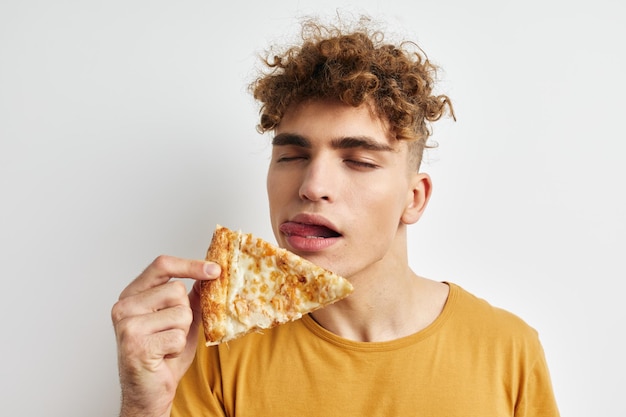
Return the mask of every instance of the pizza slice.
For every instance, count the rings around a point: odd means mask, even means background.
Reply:
[[[344,298],[353,291],[352,285],[344,278],[318,266],[307,260],[283,248],[277,247],[255,236],[218,225],[215,230],[205,259],[221,264],[222,272],[219,278],[209,281],[203,281],[201,287],[201,298],[203,325],[207,346],[229,341],[251,332],[271,328],[300,318],[305,314]]]

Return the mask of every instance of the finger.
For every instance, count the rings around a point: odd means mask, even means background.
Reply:
[[[165,358],[172,358],[177,357],[185,350],[187,343],[187,333],[182,329],[175,328],[144,336],[139,342],[131,344],[127,342],[124,346],[127,352],[126,357],[134,357],[142,364],[141,367],[150,369],[158,365]]]
[[[180,281],[171,281],[162,285],[148,289],[142,292],[122,298],[114,305],[111,311],[111,317],[114,324],[126,318],[134,316],[147,314],[178,305],[189,306],[189,299],[187,295],[185,285]]]
[[[220,275],[220,268],[218,264],[212,262],[200,260],[184,259],[165,255],[161,255],[154,260],[120,295],[120,299],[139,293],[167,282],[173,278],[189,278],[199,280],[215,279]]]
[[[184,346],[189,327],[193,319],[193,314],[189,306],[178,305],[152,313],[129,317],[116,323],[116,331],[119,346],[124,346],[127,351],[148,358],[153,358],[157,355],[174,353],[178,350],[172,351],[172,335],[177,334],[176,340],[180,340],[182,336]],[[163,346],[159,346],[161,342]]]

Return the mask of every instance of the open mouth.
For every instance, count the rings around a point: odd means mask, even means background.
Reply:
[[[324,225],[293,222],[286,222],[280,225],[280,231],[288,237],[295,236],[310,239],[323,239],[340,237],[342,235],[334,230]]]

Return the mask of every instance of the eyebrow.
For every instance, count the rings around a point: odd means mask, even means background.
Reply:
[[[373,151],[386,151],[384,152],[396,151],[396,149],[387,144],[381,143],[368,136],[350,136],[348,137],[343,137],[331,140],[331,146],[335,149],[345,149],[360,148]],[[310,149],[312,145],[311,141],[305,137],[297,134],[287,133],[282,133],[275,136],[272,141],[272,146],[295,146]]]

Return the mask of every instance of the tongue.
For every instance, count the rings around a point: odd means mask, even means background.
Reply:
[[[309,224],[305,224],[293,222],[286,222],[280,226],[280,231],[288,235],[295,235],[303,237],[318,237],[323,238],[336,237],[340,235],[338,233],[324,226]]]

